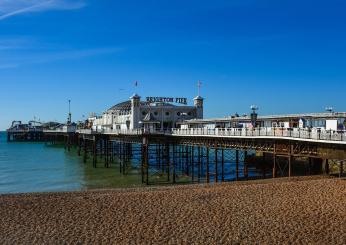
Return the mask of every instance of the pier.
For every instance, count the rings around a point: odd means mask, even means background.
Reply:
[[[140,95],[134,94],[130,100],[114,105],[100,116],[94,115],[80,125],[72,123],[70,105],[67,124],[52,123],[42,124],[32,122],[24,125],[19,122],[13,122],[8,132],[8,141],[43,141],[47,144],[64,144],[66,150],[70,151],[74,147],[85,164],[92,164],[93,168],[117,166],[120,173],[126,175],[134,169],[141,173],[142,184],[213,183],[264,178],[291,177],[298,175],[314,175],[319,174],[343,176],[346,159],[346,113],[336,112],[262,116],[257,115],[258,106],[251,106],[252,114],[239,116],[238,114],[228,117],[216,119],[203,119],[204,99],[200,96],[194,97],[193,106],[186,106],[186,98],[148,97],[146,101],[142,101]],[[176,100],[176,104],[167,103]]]
[[[241,129],[237,128],[221,129],[173,129],[164,131],[139,129],[129,130],[104,130],[94,131],[89,129],[71,130],[67,127],[65,129],[55,130],[42,130],[43,140],[48,144],[60,143],[65,145],[66,151],[74,147],[84,163],[91,163],[94,168],[102,167],[107,168],[115,164],[119,167],[118,171],[126,176],[132,164],[136,164],[139,168],[143,184],[168,184],[187,183],[213,183],[263,178],[292,177],[295,173],[295,169],[304,169],[303,175],[321,174],[343,176],[346,157],[346,131],[333,132],[329,130],[304,129],[265,128]],[[8,134],[13,134],[10,130]]]

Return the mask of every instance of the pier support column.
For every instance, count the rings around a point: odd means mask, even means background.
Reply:
[[[266,179],[266,156],[265,152],[262,152],[262,175],[263,179]]]
[[[146,137],[143,138],[142,151],[142,179],[143,183],[145,181],[146,184],[149,185],[149,139]],[[144,177],[145,174],[145,179]]]
[[[96,137],[94,137],[93,144],[93,167],[96,168],[97,166],[97,141]]]
[[[236,181],[240,180],[239,179],[239,150],[236,150]],[[244,165],[245,163],[245,158],[244,160]]]
[[[224,150],[222,147],[221,152],[222,164],[221,162],[222,166],[222,182],[226,181],[225,180],[225,176],[224,167],[225,163],[224,154]]]
[[[84,153],[83,156],[83,162],[86,163],[87,161],[87,142],[84,138],[83,140]]]
[[[343,177],[344,171],[344,161],[341,161],[340,164],[340,177]]]
[[[248,153],[246,150],[244,153],[244,176],[247,181],[248,179],[248,171],[249,173],[248,168],[247,157]]]
[[[71,136],[69,133],[67,136],[67,148],[69,153],[71,150],[71,140],[72,142]]]
[[[103,140],[105,140],[105,167],[108,168],[109,168],[109,140],[107,137]]]
[[[173,144],[173,167],[172,165],[173,169],[173,184],[177,183],[176,182],[176,168],[177,158],[176,160],[177,154],[177,148],[176,144]]]
[[[294,151],[293,149],[293,145],[291,145],[290,148],[290,152],[288,160],[288,177],[291,178],[292,174],[292,167],[293,159],[293,155],[292,155]]]
[[[277,159],[276,154],[273,154],[273,175],[272,173],[274,179],[275,178],[277,177]]]
[[[81,156],[81,152],[82,144],[81,138],[78,138],[78,156],[80,157]]]
[[[7,136],[7,142],[10,142],[11,140],[11,135],[8,131]]]
[[[192,173],[191,171],[192,175],[192,182],[195,182],[195,150],[194,146],[191,146],[191,158],[190,163],[191,161]]]
[[[201,163],[202,159],[201,154],[201,148],[202,147],[198,146],[198,183],[202,182],[201,181]]]
[[[215,183],[218,183],[218,150],[219,149],[215,148]]]
[[[210,148],[208,147],[207,146],[206,159],[207,157],[206,162],[206,173],[207,183],[210,183],[210,168],[209,170],[210,157],[209,152],[210,154]]]
[[[308,159],[308,174],[311,175],[312,173],[312,159],[310,156]]]
[[[170,161],[171,161],[170,158],[170,144],[166,143],[168,144],[165,144],[165,148],[164,150],[166,165],[167,177],[167,181],[170,182],[170,173],[171,175],[170,170],[171,167],[170,164],[171,166]]]
[[[324,173],[327,175],[331,174],[330,173],[329,160],[330,159],[325,159],[324,168]]]
[[[288,166],[289,164],[288,169],[288,177],[291,178],[292,174],[292,164],[293,156],[291,155],[289,155],[288,160]]]

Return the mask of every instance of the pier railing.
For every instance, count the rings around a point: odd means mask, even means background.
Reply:
[[[338,131],[319,129],[283,128],[255,128],[251,129],[245,128],[214,129],[200,128],[195,128],[193,129],[172,129],[172,135],[183,136],[205,136],[228,137],[263,137],[294,138],[310,140],[323,141],[333,141],[346,142],[346,131]]]
[[[91,129],[81,129],[76,131],[77,133],[84,134],[97,134],[116,135],[136,135],[153,134],[151,135],[158,134],[172,134],[172,132],[171,130],[167,131],[148,129],[110,129],[104,128],[102,129],[93,130]]]
[[[204,128],[182,129],[174,129],[166,131],[159,130],[137,129],[130,130],[124,129],[101,129],[95,130],[87,129],[77,130],[78,133],[83,134],[97,134],[120,135],[143,135],[147,134],[154,135],[190,136],[203,136],[226,137],[245,137],[260,138],[264,137],[277,138],[288,138],[308,140],[338,142],[346,142],[346,131],[337,131],[312,128],[314,129],[300,128],[271,128],[254,128],[253,129],[245,128],[210,129]]]

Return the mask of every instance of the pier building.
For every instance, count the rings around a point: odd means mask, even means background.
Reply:
[[[189,107],[187,98],[148,97],[143,101],[139,95],[135,94],[129,100],[115,105],[102,114],[100,117],[94,117],[89,119],[92,123],[92,128],[95,130],[105,129],[106,130],[130,130],[144,128],[156,130],[168,130],[177,127],[177,124],[187,120],[196,119],[203,120],[203,97],[197,96],[194,100],[194,105]]]
[[[295,114],[279,115],[257,116],[257,114],[255,118],[256,123],[256,127],[269,128],[309,128],[331,130],[335,131],[342,130],[346,130],[346,112],[328,112],[324,113],[315,113]],[[187,129],[188,128],[207,128],[211,129],[220,128],[253,128],[253,116],[244,115],[240,116],[236,114],[232,116],[223,118],[205,119],[196,119],[188,120],[180,124],[181,128]]]

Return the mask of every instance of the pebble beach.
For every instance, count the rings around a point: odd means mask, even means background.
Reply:
[[[31,194],[5,195],[0,196],[0,244],[334,244],[346,244],[346,180],[329,178],[297,178],[290,179],[254,181],[213,185],[198,185],[91,191],[84,192]]]

